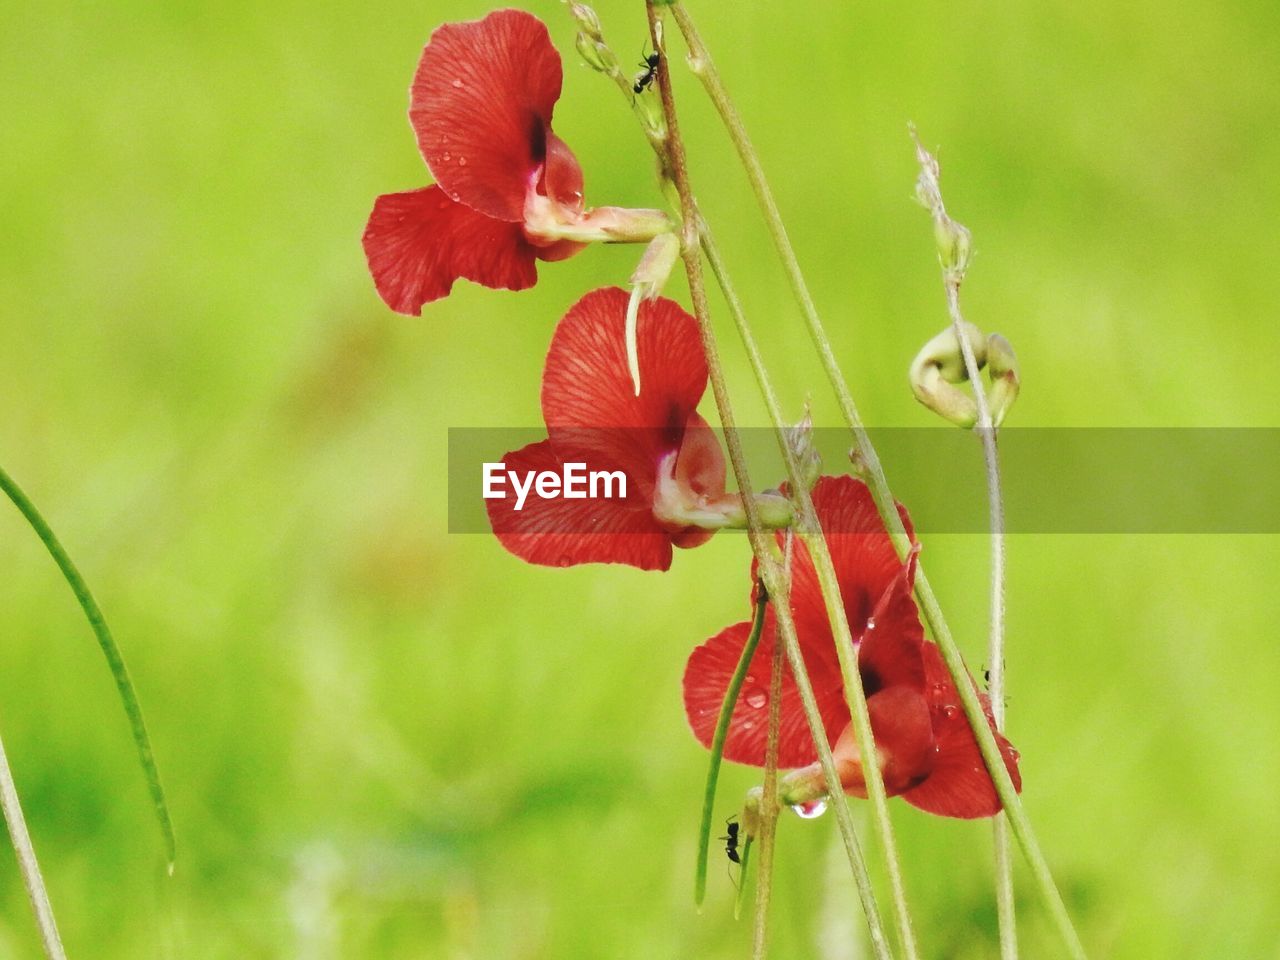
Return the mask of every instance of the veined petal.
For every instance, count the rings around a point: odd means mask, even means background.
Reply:
[[[490,525],[505,549],[533,564],[562,567],[586,563],[622,563],[648,570],[667,570],[673,555],[670,537],[657,525],[648,502],[634,494],[629,483],[626,498],[544,499],[531,489],[519,510],[509,484],[504,499],[485,499]],[[550,471],[561,474],[564,463],[548,439],[507,454],[502,460],[507,469],[525,477],[529,472]]]
[[[662,456],[681,447],[685,429],[706,387],[707,365],[696,321],[673,301],[661,297],[641,304],[637,321],[639,361],[645,390],[637,398],[627,366],[624,332],[628,293],[620,288],[602,288],[588,293],[569,310],[557,327],[549,349],[543,376],[541,401],[544,419],[559,454],[566,459],[584,460],[621,470],[651,485]]]
[[[420,150],[433,175],[449,196],[491,217],[512,222],[523,221],[525,197],[546,158],[549,127],[562,82],[562,63],[541,20],[521,10],[506,9],[493,12],[481,20],[441,25],[425,47],[411,87],[410,119]],[[557,184],[572,179],[562,170],[557,176]],[[581,194],[581,175],[578,171],[577,190]]]
[[[937,815],[968,819],[992,816],[1000,811],[1001,804],[959,700],[958,691],[937,647],[931,643],[925,645],[926,695],[929,703],[936,750],[932,772],[921,784],[902,794],[905,800],[918,808]],[[1021,791],[1021,779],[1017,764],[1017,755],[1008,740],[996,733],[1005,764],[1017,790]],[[994,733],[994,724],[987,695],[979,693],[989,723]]]
[[[419,315],[423,305],[448,295],[456,278],[463,277],[491,288],[517,290],[528,288],[536,282],[535,251],[524,239],[520,226],[487,217],[450,199],[438,185],[378,197],[361,240],[377,291],[391,309],[409,315]]]
[[[851,631],[856,638],[861,633],[887,588],[899,580],[903,566],[881,520],[866,484],[848,475],[820,478],[812,492],[813,503],[830,551]],[[799,548],[795,554],[791,590],[792,604],[798,627],[803,623],[805,633],[814,637],[830,636],[830,626],[815,568],[806,550]],[[906,609],[895,605],[892,610],[898,625],[907,626]],[[900,506],[899,511],[910,535],[911,527],[905,509]],[[915,602],[909,601],[913,618]]]
[[[750,622],[730,626],[695,649],[687,662],[683,683],[686,716],[697,740],[709,748],[726,691],[750,632]],[[726,759],[755,766],[764,765],[769,713],[768,700],[776,626],[773,613],[769,608],[763,632],[733,713],[723,755]],[[781,768],[802,767],[814,761],[817,755],[797,688],[784,660],[778,762]],[[833,683],[821,673],[822,681],[814,681],[814,691],[829,743],[849,721],[837,675]]]

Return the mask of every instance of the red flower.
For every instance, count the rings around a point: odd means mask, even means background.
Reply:
[[[562,474],[566,464],[584,464],[588,471],[619,471],[625,478],[625,497],[601,496],[578,499],[530,495],[521,503],[508,483],[498,497],[485,500],[490,522],[502,545],[528,562],[558,567],[593,562],[625,563],[644,569],[669,569],[673,546],[690,547],[706,542],[715,530],[738,522],[743,509],[738,496],[725,493],[725,464],[717,439],[696,409],[707,384],[707,365],[696,321],[670,299],[658,298],[640,304],[637,326],[638,354],[646,385],[642,396],[636,396],[628,370],[623,335],[629,294],[615,287],[588,292],[560,321],[550,345],[543,376],[541,403],[549,438],[505,455],[504,469],[522,477],[543,471]],[[780,499],[760,498],[776,509]]]
[[[1000,803],[962,709],[957,690],[936,646],[926,641],[911,592],[915,561],[902,565],[864,484],[849,476],[822,478],[813,491],[814,504],[829,545],[849,623],[857,644],[858,663],[887,792],[929,812],[949,817],[976,818],[999,813]],[[865,797],[865,779],[843,691],[836,650],[813,564],[799,543],[794,554],[791,604],[801,649],[846,794]],[[732,625],[693,651],[684,676],[685,711],[697,739],[709,746],[728,683],[750,631],[749,622]],[[767,700],[776,623],[769,607],[762,637],[734,711],[724,753],[726,759],[763,766],[768,722]],[[827,793],[796,686],[788,669],[783,678],[778,766],[801,769],[784,779],[787,802],[804,802]],[[1016,751],[997,733],[1009,773],[1020,790]],[[991,723],[988,699],[981,695]]]
[[[574,255],[589,241],[646,241],[671,226],[662,212],[613,208],[584,209],[582,171],[570,148],[551,131],[552,112],[561,92],[562,65],[542,22],[526,12],[511,9],[495,11],[481,20],[440,26],[424,48],[410,91],[410,122],[436,185],[378,197],[364,233],[363,244],[377,291],[392,310],[417,316],[423,304],[446,296],[459,276],[492,288],[521,290],[536,283],[535,260],[555,261]]]

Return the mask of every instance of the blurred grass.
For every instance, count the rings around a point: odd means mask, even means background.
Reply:
[[[159,843],[109,678],[65,586],[13,511],[0,511],[0,720],[71,955],[107,958],[515,958],[744,957],[749,928],[730,922],[731,885],[714,871],[707,911],[693,913],[690,878],[704,755],[683,727],[678,680],[690,647],[747,609],[745,541],[728,536],[678,558],[672,574],[526,568],[486,537],[444,534],[447,426],[536,426],[540,360],[555,319],[587,288],[627,277],[636,251],[605,247],[544,270],[537,289],[515,296],[463,285],[419,321],[389,315],[367,280],[357,239],[374,195],[428,182],[404,118],[406,85],[432,26],[486,11],[464,2],[368,5],[51,3],[0,9],[2,460],[47,513],[101,599],[137,679],[172,799],[181,847],[177,878],[159,881]],[[1280,20],[1272,3],[927,3],[907,9],[818,0],[802,5],[692,5],[764,157],[813,287],[869,422],[887,426],[928,424],[902,382],[909,357],[945,321],[925,215],[909,200],[914,172],[905,121],[941,150],[949,208],[974,231],[978,255],[965,291],[971,319],[1012,338],[1026,382],[1013,423],[1040,426],[1280,426],[1275,327],[1280,255]],[[1016,537],[1010,549],[1011,732],[1024,757],[1026,803],[1095,957],[1272,957],[1280,944],[1280,830],[1272,810],[1280,781],[1274,537]],[[812,390],[819,423],[837,422],[740,175],[695,84],[676,77],[698,184],[792,410]],[[929,956],[990,957],[994,935],[985,825],[936,821],[896,804],[910,893]],[[654,204],[649,152],[614,89],[578,64],[565,14],[539,0],[567,64],[556,128],[583,160],[590,202]],[[847,957],[851,893],[828,877],[829,823],[783,823],[775,935],[777,956]],[[931,537],[925,554],[958,634],[979,663],[985,626],[982,537]],[[33,956],[36,947],[16,869],[0,856],[0,958]],[[597,6],[619,53],[638,57],[644,36],[639,4],[602,0]],[[1028,888],[1022,886],[1026,957],[1056,955]],[[740,355],[725,350],[743,422],[765,422]],[[722,788],[726,815],[752,777],[733,769]]]

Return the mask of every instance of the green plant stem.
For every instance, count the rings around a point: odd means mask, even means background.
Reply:
[[[129,724],[164,841],[168,870],[172,874],[176,855],[176,840],[167,802],[139,701],[125,662],[102,613],[87,584],[64,548],[35,505],[8,473],[0,466],[0,487],[28,522],[58,567],[80,606],[98,642],[112,675]]]
[[[710,748],[710,753],[701,819],[695,881],[695,903],[700,906],[704,902],[709,856],[709,847],[719,773],[731,718],[762,633],[769,596],[763,584],[758,584],[751,629],[725,694]]]
[[[1006,553],[1005,544],[1005,523],[1000,466],[995,427],[975,354],[967,336],[959,301],[960,278],[949,274],[944,268],[943,279],[949,315],[959,344],[968,377],[973,387],[977,418],[976,428],[983,450],[987,485],[991,542],[991,584],[988,653],[988,688],[996,730],[1003,730],[1005,721],[1004,678]],[[1016,916],[1012,874],[1012,860],[1006,815],[1000,812],[993,820],[993,841],[997,910],[1001,956],[1002,960],[1018,960]]]
[[[2,740],[0,740],[0,806],[13,843],[21,875],[32,907],[45,956],[50,960],[66,960],[66,956],[23,813]]]
[[[753,848],[753,839],[748,835],[742,844],[739,851],[740,855],[740,877],[738,890],[734,905],[734,920],[740,919],[745,904],[748,885],[748,870],[750,859],[750,854]]]
[[[905,560],[912,546],[899,516],[881,464],[839,366],[803,276],[758,157],[733,104],[717,74],[706,47],[683,6],[675,2],[670,6],[689,47],[691,68],[702,81],[744,165],[825,372],[850,431],[878,511],[900,556]],[[1010,777],[966,667],[922,565],[917,572],[915,591],[921,610],[957,686],[962,705],[1007,816],[1053,922],[1073,960],[1087,957]]]
[[[877,756],[855,650],[834,566],[809,493],[793,451],[785,442],[779,441],[790,480],[800,502],[801,537],[814,563],[835,639],[843,686],[861,756]],[[906,957],[915,958],[917,951],[881,771],[874,763],[863,768],[874,827],[881,840],[899,934]],[[742,307],[717,246],[705,221],[700,221],[702,247],[728,305],[777,433],[780,437],[784,424],[781,407]]]
[[[759,813],[760,861],[758,866],[753,937],[753,960],[764,960],[767,954],[769,909],[772,891],[773,869],[777,822],[779,814],[778,791],[778,746],[780,733],[783,665],[783,650],[776,642],[772,651],[769,693],[769,711],[761,805]],[[789,530],[785,537],[784,570],[789,589],[794,535]],[[789,594],[783,597],[783,603],[789,603]]]
[[[657,79],[668,131],[665,164],[679,193],[682,215],[682,253],[694,308],[707,358],[710,382],[726,439],[730,462],[740,491],[753,490],[719,360],[702,270],[697,210],[690,183],[676,116],[668,69],[659,72]],[[822,723],[797,640],[789,602],[774,606],[788,661],[800,694],[832,799],[841,833],[871,931],[871,940],[879,958],[890,956],[868,875]],[[784,577],[765,534],[753,498],[743,497],[749,538],[767,588],[772,595],[785,595]],[[666,64],[660,13],[653,0],[645,0],[652,44]]]

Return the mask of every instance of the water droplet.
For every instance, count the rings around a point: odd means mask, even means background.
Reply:
[[[867,621],[865,629],[865,632],[870,632],[875,629],[876,625],[876,621],[874,617],[870,617]]]
[[[461,79],[454,79],[452,82],[452,86],[455,88],[461,88],[465,85]]]
[[[814,819],[821,816],[827,809],[827,798],[821,798],[805,803],[792,805],[790,809],[803,819]]]
[[[447,150],[442,156],[442,160],[446,162],[450,161],[452,158],[451,154]]]
[[[753,720],[748,719],[741,722],[741,729],[744,731],[749,731],[753,729],[755,725]]]
[[[467,166],[467,159],[461,155],[458,159],[458,166]]]
[[[759,709],[765,706],[768,701],[768,696],[764,691],[758,688],[753,688],[746,691],[743,698],[747,705],[754,709]]]
[[[959,708],[953,705],[948,705],[943,708],[943,715],[948,719],[954,719],[959,713]]]

